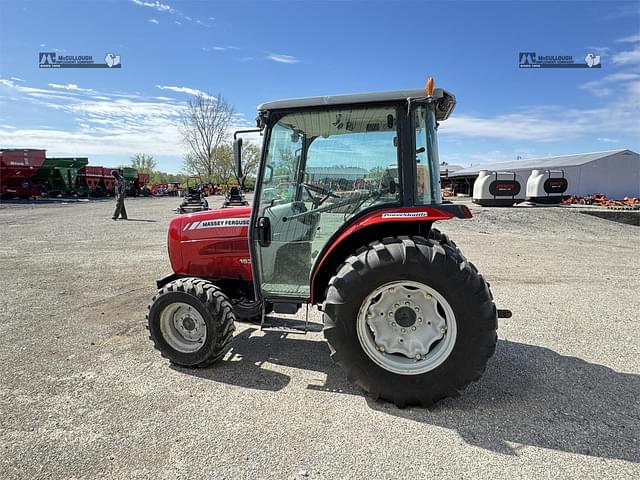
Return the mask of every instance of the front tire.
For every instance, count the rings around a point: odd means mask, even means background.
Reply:
[[[181,278],[169,283],[159,290],[149,306],[147,317],[149,337],[162,355],[173,363],[184,367],[197,368],[206,367],[222,358],[230,348],[234,329],[234,317],[231,305],[227,297],[213,283],[197,278]]]
[[[496,310],[487,284],[471,265],[448,244],[419,237],[388,238],[372,243],[347,259],[330,281],[323,307],[326,338],[332,350],[332,358],[346,370],[348,378],[376,398],[392,401],[398,406],[415,405],[430,406],[442,398],[458,395],[466,385],[480,377],[495,349],[497,321]]]

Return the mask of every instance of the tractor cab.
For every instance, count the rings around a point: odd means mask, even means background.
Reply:
[[[455,96],[442,89],[435,89],[432,82],[426,90],[405,90],[379,93],[307,98],[269,102],[258,106],[258,129],[263,137],[262,156],[256,186],[249,237],[254,269],[254,282],[260,298],[306,301],[311,297],[310,275],[343,229],[371,211],[393,209],[399,215],[405,207],[432,206],[441,203],[437,133],[438,123],[448,118],[455,106]],[[241,171],[241,141],[239,137],[235,146],[237,168]]]

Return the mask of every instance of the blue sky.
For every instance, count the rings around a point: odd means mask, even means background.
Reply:
[[[176,126],[186,100],[196,91],[222,95],[237,108],[237,126],[252,126],[256,104],[276,98],[422,87],[428,74],[458,97],[456,113],[440,127],[440,159],[463,165],[492,161],[625,148],[640,151],[640,1],[631,2],[505,2],[242,2],[151,0],[29,2],[1,0],[0,5],[0,147],[46,148],[51,155],[89,156],[93,164],[118,165],[137,152],[153,153],[165,171],[178,172],[185,149]],[[589,51],[602,56],[602,69],[518,69],[518,54],[521,50],[550,55],[572,55],[581,60]],[[100,60],[108,51],[121,55],[122,69],[38,69],[39,51],[55,51],[62,55],[92,55]]]

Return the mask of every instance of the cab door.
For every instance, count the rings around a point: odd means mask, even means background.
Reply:
[[[311,271],[326,244],[337,231],[355,215],[364,209],[400,203],[400,188],[389,190],[384,180],[391,176],[391,171],[398,171],[397,113],[405,110],[392,106],[359,106],[337,107],[325,110],[303,110],[279,115],[267,136],[254,207],[251,241],[255,285],[262,298],[279,299],[303,302],[309,299]]]

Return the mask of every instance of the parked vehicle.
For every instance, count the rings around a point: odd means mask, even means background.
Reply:
[[[472,217],[466,206],[441,203],[436,126],[450,116],[456,103],[453,94],[435,87],[430,78],[425,89],[276,101],[259,105],[258,128],[264,138],[253,206],[221,209],[178,216],[169,223],[168,250],[173,272],[157,282],[159,289],[150,306],[147,318],[150,337],[157,349],[173,363],[187,367],[205,367],[221,359],[230,348],[236,319],[262,322],[270,311],[293,314],[304,304],[318,306],[324,317],[324,332],[333,359],[345,369],[349,379],[377,398],[388,400],[401,407],[414,404],[428,406],[447,396],[457,396],[466,385],[480,377],[496,347],[497,312],[488,284],[452,241],[433,226],[435,221]],[[368,170],[370,177],[385,169],[394,158],[400,175],[388,171],[379,182],[363,182],[364,190],[355,191],[351,180],[349,194],[307,182],[307,167],[332,167],[337,143],[340,147],[340,160]],[[288,171],[294,190],[280,195],[273,178]],[[238,177],[242,176],[241,156],[242,138],[235,138],[234,153]],[[416,174],[417,165],[429,165],[422,175]],[[350,185],[337,179],[334,185]]]
[[[38,195],[40,194],[40,189],[38,184],[33,179],[40,169],[45,161],[47,151],[38,149],[2,149],[0,152],[0,196],[5,197],[17,197],[26,198]]]

